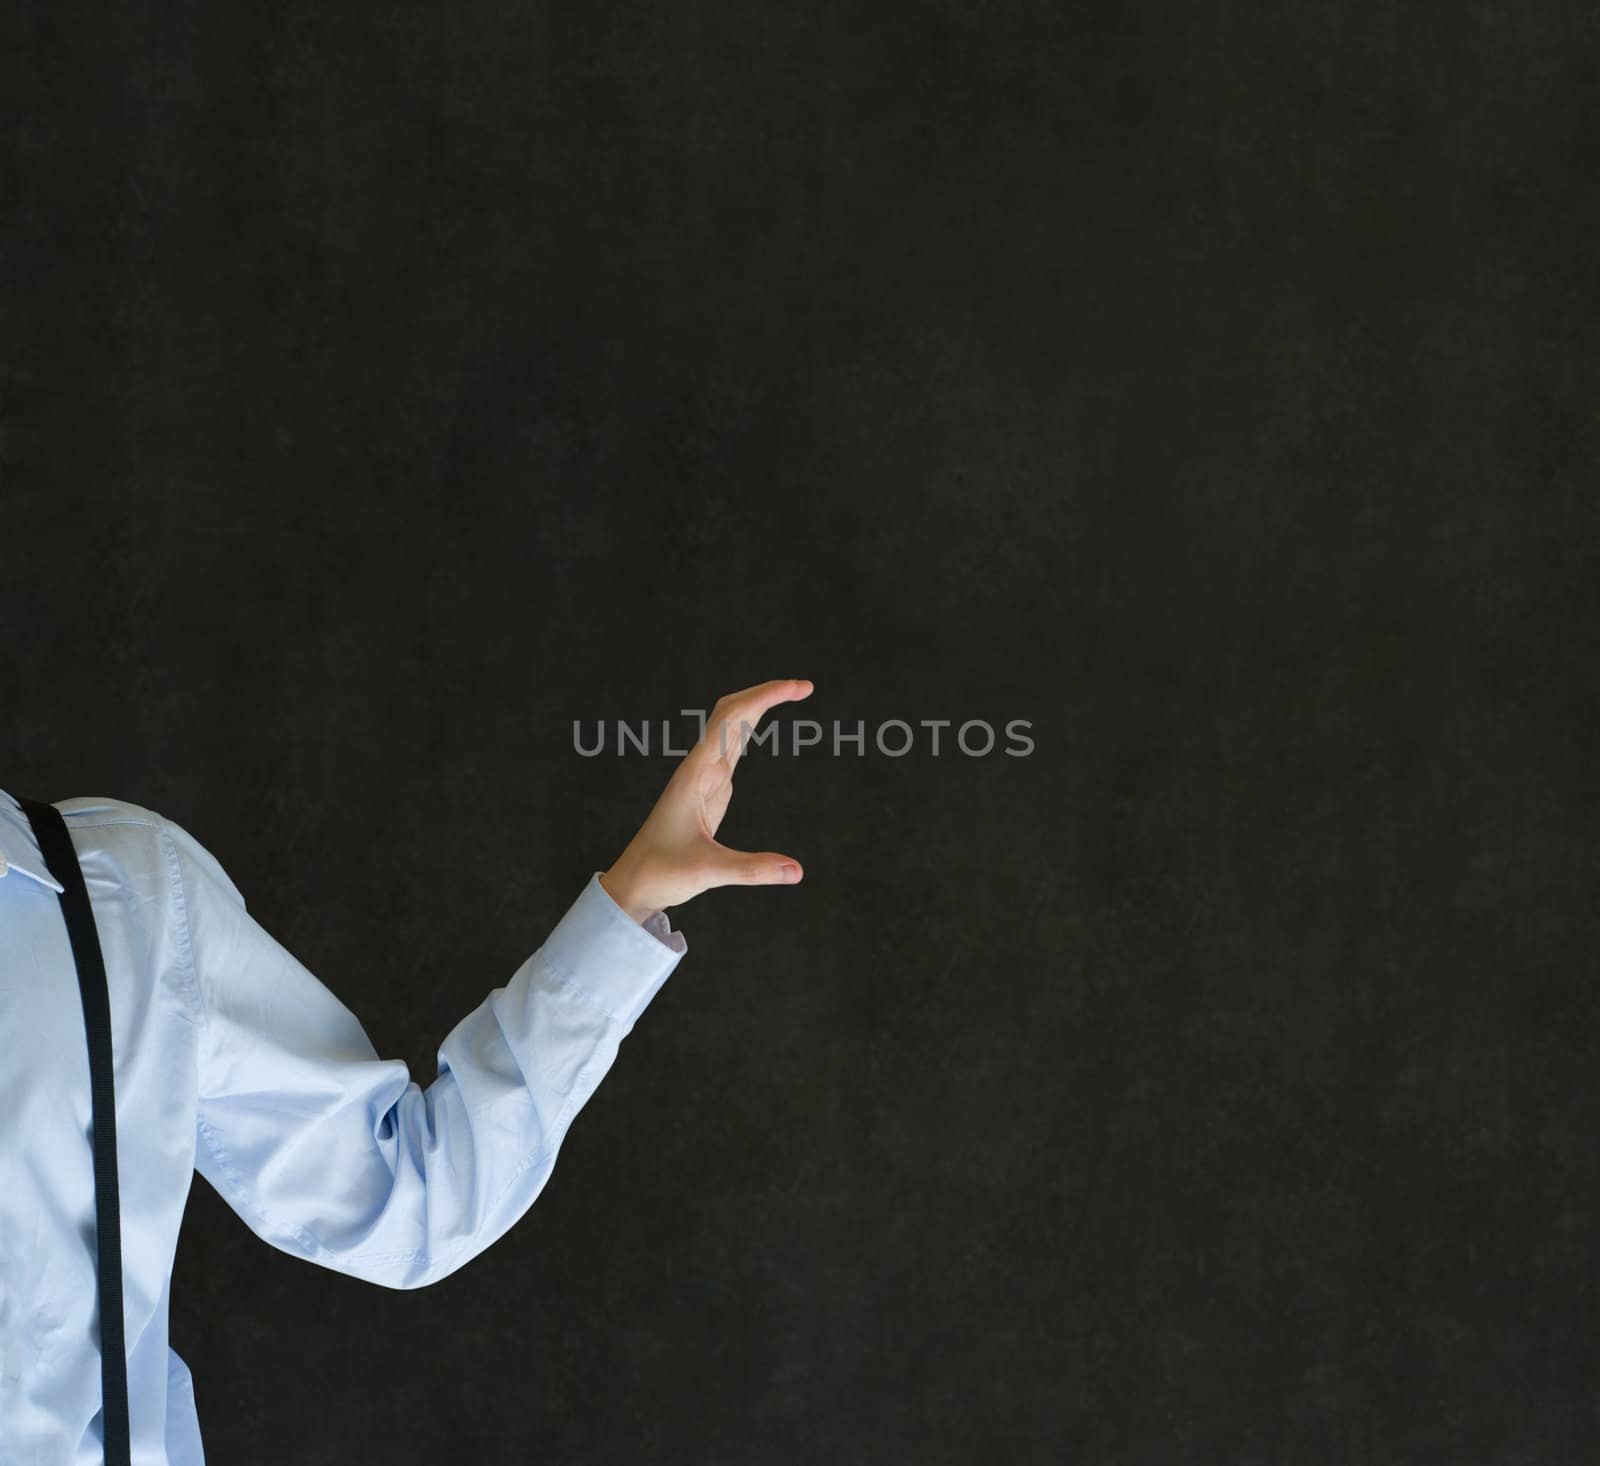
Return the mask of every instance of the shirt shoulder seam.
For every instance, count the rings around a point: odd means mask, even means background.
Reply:
[[[200,985],[192,947],[185,882],[175,843],[164,826],[156,825],[168,863],[170,877],[173,883],[174,896],[186,994],[201,1028],[210,1024]]]

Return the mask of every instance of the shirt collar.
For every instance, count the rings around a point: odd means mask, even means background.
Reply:
[[[65,889],[50,873],[33,832],[31,822],[14,795],[0,788],[0,859],[4,859],[7,875],[22,874],[58,893]]]

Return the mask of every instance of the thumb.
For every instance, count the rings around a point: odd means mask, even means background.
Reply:
[[[750,852],[719,846],[719,858],[713,870],[713,885],[757,885],[797,883],[804,874],[799,862],[792,857],[775,852]]]

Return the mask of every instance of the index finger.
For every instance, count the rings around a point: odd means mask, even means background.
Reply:
[[[800,700],[810,695],[814,685],[807,679],[775,679],[727,695],[720,699],[707,722],[701,745],[714,758],[727,758],[731,770],[742,752],[743,724],[753,729],[767,711],[783,702]]]

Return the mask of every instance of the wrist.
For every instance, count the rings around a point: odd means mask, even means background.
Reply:
[[[640,891],[628,872],[615,865],[599,876],[600,884],[610,898],[631,920],[641,924],[657,909]]]

